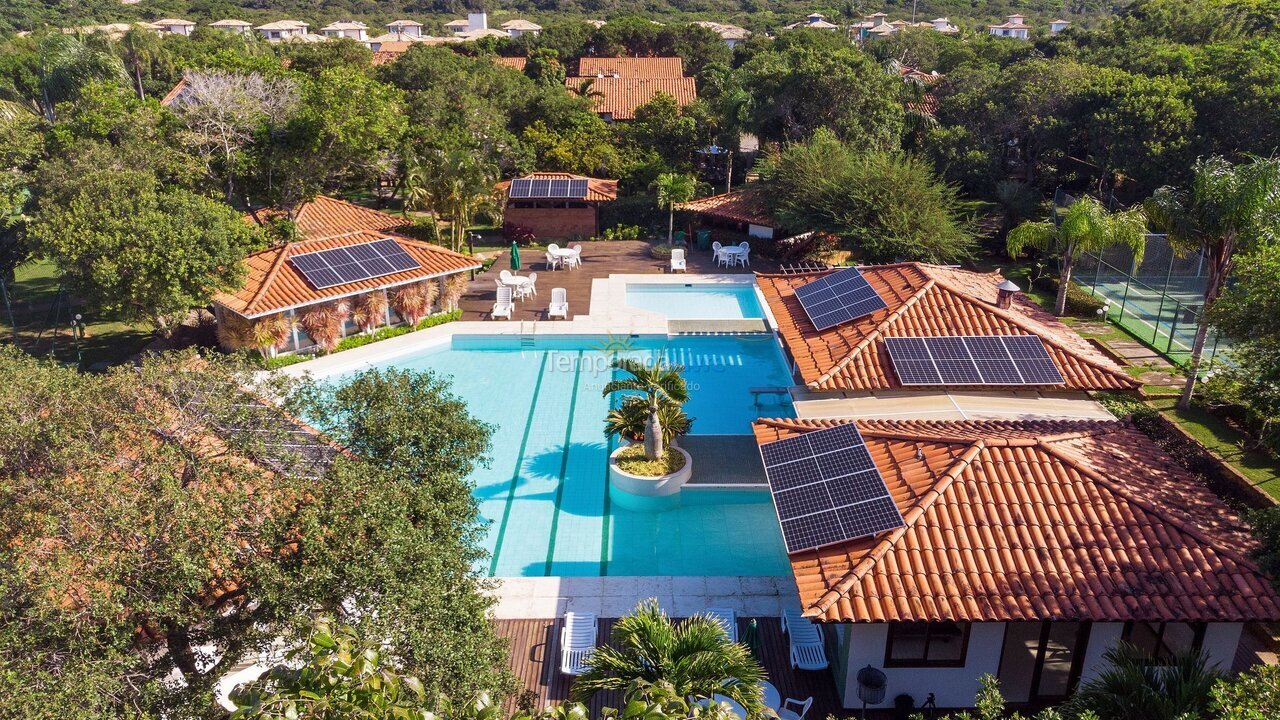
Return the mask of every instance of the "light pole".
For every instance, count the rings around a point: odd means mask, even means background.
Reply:
[[[71,330],[77,358],[77,368],[83,368],[83,364],[81,346],[81,340],[83,339],[85,327],[82,314],[77,313],[71,321]]]

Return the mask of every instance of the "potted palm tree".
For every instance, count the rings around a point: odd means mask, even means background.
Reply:
[[[615,488],[631,495],[662,496],[675,494],[691,476],[692,460],[688,453],[674,444],[677,437],[690,431],[693,421],[683,411],[682,404],[688,400],[688,389],[682,374],[683,366],[660,363],[649,365],[635,359],[619,358],[611,366],[627,376],[608,382],[602,391],[606,397],[615,393],[626,393],[624,399],[606,418],[605,432],[607,436],[617,435],[625,443],[610,455],[610,480]]]

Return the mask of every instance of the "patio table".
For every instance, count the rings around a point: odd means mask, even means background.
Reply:
[[[762,683],[762,685],[765,705],[772,709],[777,710],[781,704],[781,696],[777,688],[767,681]]]
[[[720,254],[730,260],[730,265],[732,266],[738,264],[740,258],[744,257],[747,251],[739,246],[726,246],[721,248]]]

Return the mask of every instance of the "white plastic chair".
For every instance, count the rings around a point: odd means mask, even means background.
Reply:
[[[561,259],[549,253],[545,253],[545,261],[548,270],[559,268],[561,265]]]
[[[553,288],[550,302],[547,313],[548,319],[557,317],[568,320],[568,308],[567,293],[564,288]]]
[[[718,622],[725,630],[729,638],[733,642],[738,642],[738,634],[736,616],[736,612],[730,608],[708,608],[703,613],[703,615]]]
[[[718,241],[712,242],[713,255],[713,259],[718,265],[722,264],[724,258],[721,251],[722,249],[722,244]]]
[[[495,319],[499,317],[503,317],[507,319],[511,319],[514,306],[512,290],[510,287],[502,286],[497,289],[497,294],[496,301],[491,312],[491,317]]]
[[[670,267],[670,271],[675,272],[679,271],[683,272],[687,270],[686,264],[685,251],[683,248],[676,248],[671,250]]]
[[[793,698],[789,698],[785,699],[780,707],[776,710],[780,720],[803,720],[813,703],[813,697],[810,697],[803,701]]]
[[[583,674],[590,669],[585,662],[587,656],[596,645],[597,629],[597,619],[594,614],[567,612],[564,617],[564,622],[560,636],[561,655],[560,670],[563,674],[574,676]]]
[[[781,619],[782,631],[788,635],[790,646],[790,663],[792,667],[805,670],[821,670],[829,666],[824,647],[824,635],[821,628],[805,617],[796,609],[786,609]]]
[[[581,256],[582,248],[581,244],[575,244],[569,248],[572,252],[572,254],[564,258],[564,265],[570,269],[578,269],[581,265]]]
[[[739,245],[740,251],[735,259],[741,263],[745,267],[749,265],[749,258],[750,246],[748,242],[743,241]]]
[[[519,286],[520,296],[526,298],[531,295],[536,296],[538,291],[536,289],[537,273],[532,271],[528,276],[526,281]]]

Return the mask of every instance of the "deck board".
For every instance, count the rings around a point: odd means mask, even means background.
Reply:
[[[549,619],[495,620],[497,631],[510,642],[509,667],[527,691],[533,707],[538,708],[567,701],[572,680],[558,671],[558,637],[561,621]],[[792,670],[789,665],[788,645],[777,618],[757,618],[761,643],[761,655],[768,678],[778,689],[781,696],[803,699],[813,696],[815,702],[808,716],[818,718],[843,713],[830,671],[815,672]],[[588,704],[592,717],[597,717],[603,707],[618,707],[620,700],[619,693],[600,693]],[[600,618],[598,643],[606,643],[616,619]],[[516,710],[520,698],[509,698],[505,709],[509,715]],[[744,634],[751,618],[739,618],[739,635]]]

